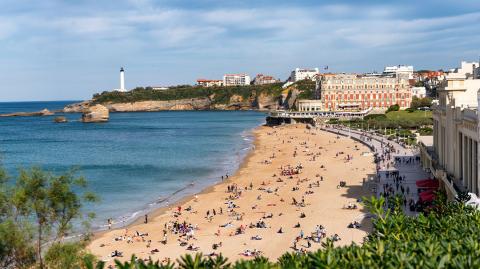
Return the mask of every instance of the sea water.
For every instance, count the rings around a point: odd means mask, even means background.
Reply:
[[[85,206],[85,212],[90,211],[96,213],[96,218],[93,222],[94,229],[104,228],[107,219],[112,218],[117,226],[125,225],[153,209],[167,205],[187,195],[191,195],[221,180],[221,176],[234,173],[252,145],[251,130],[265,122],[265,114],[253,111],[167,111],[155,112],[111,113],[109,123],[83,123],[79,121],[80,114],[65,114],[69,123],[53,123],[54,116],[36,117],[0,117],[0,159],[3,166],[13,178],[18,173],[18,169],[37,166],[57,174],[74,169],[77,176],[84,176],[88,181],[90,190],[100,197],[100,203]],[[12,112],[37,111],[46,108],[51,110],[60,109],[70,102],[23,102],[21,103],[0,103],[0,114]]]

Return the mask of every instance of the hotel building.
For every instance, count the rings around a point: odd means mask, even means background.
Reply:
[[[322,74],[317,77],[317,90],[323,105],[322,110],[332,111],[343,110],[364,110],[370,108],[384,110],[393,105],[397,104],[402,108],[407,108],[410,106],[412,95],[408,79],[408,75],[402,74],[370,74],[366,75],[348,74]]]
[[[246,74],[225,74],[223,78],[223,85],[226,86],[235,86],[250,85],[251,79],[250,81],[250,76]]]
[[[478,104],[480,100],[480,88],[479,63],[462,62],[460,67],[447,74],[445,80],[441,82],[437,88],[439,103],[433,107],[433,141],[431,145],[420,143],[421,158],[423,166],[431,171],[434,177],[440,180],[442,186],[446,191],[449,198],[453,199],[458,192],[466,191],[480,195],[479,168],[479,141],[480,143]]]

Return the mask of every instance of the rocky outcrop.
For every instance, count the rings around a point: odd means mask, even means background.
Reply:
[[[148,111],[154,111],[177,110],[203,110],[210,109],[211,104],[211,100],[207,98],[203,98],[201,99],[185,99],[166,101],[144,101],[129,103],[119,103],[103,104],[112,112],[125,112]]]
[[[278,100],[274,97],[270,95],[262,94],[261,94],[257,97],[256,101],[258,109],[263,110],[277,109],[278,107]]]
[[[88,100],[86,101],[85,101],[68,105],[65,108],[64,106],[63,112],[68,113],[81,113],[91,105],[92,101]]]
[[[64,123],[68,122],[67,118],[63,116],[58,116],[60,117],[55,117],[54,120],[55,123]]]
[[[109,119],[109,109],[102,105],[98,104],[84,109],[82,116],[82,122],[86,123],[99,122],[107,122]]]
[[[55,114],[55,113],[50,111],[47,109],[43,109],[43,110],[35,112],[19,112],[4,114],[0,114],[0,117],[11,117],[28,116],[50,116]]]
[[[232,95],[230,98],[229,102],[230,104],[235,103],[242,103],[244,100],[242,96],[238,95]]]

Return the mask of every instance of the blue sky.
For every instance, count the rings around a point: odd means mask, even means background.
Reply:
[[[151,85],[193,84],[197,78],[221,78],[224,73],[245,72],[253,76],[257,73],[271,74],[285,80],[294,67],[322,67],[328,65],[331,72],[358,72],[381,71],[385,65],[411,64],[417,69],[435,69],[456,67],[461,60],[477,60],[480,54],[480,0],[366,1],[294,1],[268,0],[258,1],[178,0],[174,1],[160,0],[42,0],[1,0],[0,8],[0,101],[29,100],[77,100],[90,98],[93,93],[118,87],[118,72],[121,65],[126,68],[126,88]]]

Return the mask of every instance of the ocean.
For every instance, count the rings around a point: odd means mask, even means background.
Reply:
[[[37,166],[57,174],[76,168],[76,175],[85,177],[89,184],[89,189],[98,195],[102,201],[95,204],[86,206],[84,210],[96,213],[96,217],[92,224],[94,229],[104,229],[107,219],[112,218],[118,227],[129,223],[136,218],[155,208],[164,206],[181,198],[195,193],[221,180],[222,175],[233,174],[252,146],[251,130],[265,122],[265,113],[253,111],[166,111],[156,112],[110,113],[110,122],[85,124],[79,121],[81,114],[64,114],[70,122],[61,124],[52,122],[55,116],[37,117],[18,117],[0,118],[0,160],[3,166],[12,177],[18,174],[18,169]],[[71,102],[16,102],[14,103],[0,103],[0,114],[12,112],[37,111],[46,108],[51,110],[60,109]]]

